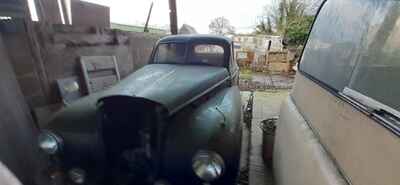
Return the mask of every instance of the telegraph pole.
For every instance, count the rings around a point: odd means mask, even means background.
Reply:
[[[177,0],[169,0],[170,16],[170,26],[171,34],[175,35],[178,34],[177,18],[176,1]]]

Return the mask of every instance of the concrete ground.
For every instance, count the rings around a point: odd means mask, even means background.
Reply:
[[[271,168],[267,167],[264,162],[262,156],[262,131],[259,126],[259,123],[263,120],[279,115],[279,110],[282,103],[284,99],[288,97],[290,90],[281,90],[273,92],[255,92],[253,110],[253,119],[252,123],[251,132],[244,128],[242,158],[242,165],[241,184],[260,185],[273,185],[274,183],[273,176]],[[245,103],[250,93],[248,92],[242,92],[242,99]],[[246,181],[242,179],[247,178]],[[247,168],[246,170],[245,165]]]

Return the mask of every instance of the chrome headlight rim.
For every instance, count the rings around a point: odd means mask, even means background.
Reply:
[[[202,180],[206,182],[210,182],[214,181],[218,179],[224,174],[225,170],[225,163],[221,155],[220,155],[216,152],[209,150],[200,150],[198,151],[197,151],[192,160],[192,169],[196,176]]]
[[[53,132],[48,130],[42,130],[38,137],[38,144],[40,149],[46,153],[50,155],[54,155],[60,152],[62,148],[62,139],[57,135]]]
[[[75,184],[84,184],[86,181],[86,171],[80,168],[73,168],[68,171],[68,176],[71,182],[73,182]]]

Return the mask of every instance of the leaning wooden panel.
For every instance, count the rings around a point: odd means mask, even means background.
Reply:
[[[120,80],[120,76],[116,58],[115,56],[81,56],[80,59],[81,66],[87,89],[89,94],[97,92],[108,89],[110,87],[115,84]]]
[[[400,180],[398,173],[400,170],[400,138],[375,121],[359,111],[349,104],[339,99],[301,74],[297,74],[296,83],[292,96],[297,107],[303,116],[314,130],[327,150],[337,162],[341,170],[348,179],[354,185],[390,185],[399,184]]]

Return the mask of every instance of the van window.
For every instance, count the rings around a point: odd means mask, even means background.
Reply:
[[[308,74],[339,92],[344,92],[345,89],[366,97],[366,99],[378,102],[384,107],[390,107],[392,113],[396,111],[395,115],[399,115],[400,109],[400,86],[397,85],[400,78],[400,2],[390,0],[386,1],[366,0],[353,1],[341,0],[327,1],[318,16],[315,23],[301,61],[300,70]]]
[[[367,12],[366,11],[362,4],[358,5],[358,11],[353,10],[354,6],[346,6],[346,0],[337,0],[333,1],[327,1],[318,15],[303,55],[300,68],[304,71],[333,88],[339,91],[341,91],[348,85],[352,71],[357,61],[357,57],[360,50],[360,43],[362,40],[362,36],[365,31],[365,25],[360,23],[360,21]],[[336,1],[339,1],[343,3],[334,2]],[[334,6],[330,5],[334,3]]]
[[[381,17],[377,17],[370,24],[369,31],[365,36],[368,40],[362,53],[360,53],[358,64],[353,73],[349,87],[350,88],[364,95],[374,99],[399,111],[400,111],[400,87],[399,83],[400,77],[400,3],[396,3],[385,8],[384,11],[387,13]]]

